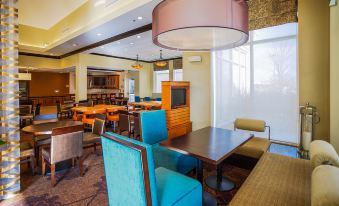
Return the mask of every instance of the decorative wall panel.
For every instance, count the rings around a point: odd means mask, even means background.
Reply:
[[[19,112],[18,71],[17,62],[18,64],[18,11],[16,7],[16,0],[0,0],[1,19],[0,22],[0,47],[1,51],[0,70],[1,73],[0,78],[0,101],[1,105],[0,112],[1,127],[0,125],[1,141],[5,143],[0,146],[0,199],[6,199],[13,196],[20,191],[20,144],[19,121]]]

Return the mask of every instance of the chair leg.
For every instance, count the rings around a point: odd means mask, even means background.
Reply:
[[[45,176],[46,163],[44,157],[42,157],[42,176]]]
[[[35,174],[35,159],[33,155],[31,155],[30,158],[30,165],[32,172],[33,177]]]
[[[84,175],[83,166],[83,161],[81,157],[78,157],[77,159],[79,164],[79,168],[80,176],[82,177]]]
[[[53,187],[56,185],[55,172],[55,164],[51,164],[51,183]]]
[[[74,168],[75,164],[75,158],[72,158],[72,168]]]

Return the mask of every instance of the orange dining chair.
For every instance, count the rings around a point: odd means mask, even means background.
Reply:
[[[83,113],[83,116],[82,121],[85,125],[89,125],[92,126],[97,114],[106,114],[106,109],[92,109],[94,110],[89,110]]]
[[[118,113],[121,108],[117,107],[119,108],[111,108],[107,109],[107,121],[108,119],[109,123],[113,123],[113,128],[115,132],[116,130],[116,123],[119,122],[119,113]]]

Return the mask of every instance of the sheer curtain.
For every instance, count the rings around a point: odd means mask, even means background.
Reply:
[[[298,96],[297,41],[297,23],[292,23],[279,26],[257,30],[250,33],[250,42],[243,46],[229,50],[219,51],[212,52],[213,104],[213,122],[214,126],[229,129],[233,129],[233,123],[236,118],[252,118],[265,120],[271,127],[271,138],[275,140],[292,143],[298,143]]]

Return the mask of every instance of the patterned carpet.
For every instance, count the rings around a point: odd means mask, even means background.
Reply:
[[[63,172],[57,175],[58,179],[61,179],[55,187],[51,187],[50,180],[48,176],[43,177],[40,175],[31,176],[29,172],[22,173],[22,192],[14,198],[0,202],[0,206],[24,206],[28,205],[41,206],[51,206],[70,205],[75,206],[79,205],[94,206],[101,205],[99,206],[108,205],[103,163],[102,156],[94,154],[92,154],[86,159],[85,164],[87,168],[84,176],[80,178],[78,168],[76,167]],[[238,188],[243,183],[251,171],[228,165],[224,165],[224,175],[234,181]],[[238,189],[227,192],[215,194],[213,190],[204,187],[218,198],[219,205],[227,205]],[[215,174],[214,170],[207,169],[204,174],[206,176]],[[190,174],[190,176],[195,177],[194,173]]]

